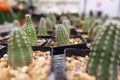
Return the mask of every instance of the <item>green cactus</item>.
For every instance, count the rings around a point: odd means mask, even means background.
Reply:
[[[85,21],[82,28],[84,32],[88,32],[88,30],[90,27],[90,20],[89,19],[85,19]]]
[[[40,23],[38,29],[38,36],[47,36],[47,31],[46,22],[44,18],[41,18]]]
[[[54,14],[50,13],[49,15],[48,13],[48,16],[54,25],[55,27],[56,23],[56,16],[55,18]]]
[[[63,22],[62,22],[68,32],[69,36],[70,34],[70,21],[68,20],[63,20]]]
[[[35,30],[31,21],[31,17],[28,13],[25,17],[26,17],[26,21],[24,27],[24,31],[25,31],[27,35],[31,46],[35,46],[38,45],[37,40],[37,38]]]
[[[65,27],[63,26],[65,25],[59,24],[58,25],[56,28],[56,37],[57,45],[60,46],[68,45],[69,43],[69,35]]]
[[[89,62],[88,60],[87,70],[90,75],[92,75],[96,76],[96,80],[117,80],[118,73],[118,69],[119,65],[118,67],[119,63],[118,65],[119,60],[120,46],[119,41],[120,43],[120,37],[119,39],[120,35],[119,34],[120,30],[116,24],[110,23],[106,23],[108,24],[105,24],[103,29],[101,33],[95,38],[95,43],[94,41],[93,46],[92,53],[91,51]]]
[[[98,33],[100,32],[102,28],[101,27],[101,22],[102,24],[101,20],[98,20],[94,21],[92,25],[88,31],[88,34],[93,40],[94,38],[97,34]]]
[[[49,17],[48,18],[47,16],[46,21],[47,30],[50,31],[54,28],[54,25],[52,21],[51,21]]]
[[[30,46],[29,47],[29,42],[26,34],[19,25],[17,21],[14,22],[14,27],[10,35],[11,36],[8,41],[8,62],[11,67],[14,68],[20,67],[27,66],[32,62],[32,50]]]

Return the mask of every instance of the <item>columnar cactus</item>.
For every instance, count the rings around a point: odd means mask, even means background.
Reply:
[[[119,34],[120,30],[116,24],[110,23],[109,24],[105,24],[105,25],[101,33],[95,38],[95,43],[94,41],[92,52],[91,51],[89,62],[88,60],[87,70],[90,75],[92,75],[96,76],[96,79],[99,80],[117,80],[118,73],[118,69],[119,65],[118,64],[119,60],[120,46],[119,41],[120,43],[120,36]]]
[[[55,18],[54,14],[50,13],[48,16],[54,25],[55,27],[56,21],[56,16]]]
[[[65,27],[63,26],[65,25],[59,24],[58,25],[56,28],[56,39],[58,46],[62,46],[70,44],[69,43],[69,35]]]
[[[29,42],[26,34],[25,33],[19,25],[17,21],[14,22],[14,27],[10,35],[11,36],[9,40],[8,41],[8,62],[11,67],[15,68],[29,65],[32,61],[32,50],[30,46],[29,47]]]
[[[89,19],[85,19],[85,21],[82,28],[84,32],[88,32],[88,30],[90,27],[90,20]]]
[[[68,20],[63,20],[63,22],[62,22],[68,32],[69,36],[70,34],[70,21]]]
[[[36,46],[37,44],[37,38],[35,30],[31,21],[31,17],[28,13],[25,17],[26,17],[26,21],[24,26],[24,30],[26,33],[30,42],[31,47],[32,46]]]
[[[50,31],[54,28],[54,25],[52,21],[51,21],[49,17],[48,18],[47,16],[46,21],[47,30]]]
[[[44,18],[41,18],[40,23],[38,29],[38,36],[47,36],[47,31],[46,22]]]
[[[94,21],[92,25],[88,31],[88,34],[93,40],[94,38],[97,34],[98,33],[100,32],[102,28],[101,27],[101,22],[102,24],[101,20],[98,20]]]

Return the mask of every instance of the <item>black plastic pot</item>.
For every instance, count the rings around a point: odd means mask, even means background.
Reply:
[[[4,56],[3,55],[7,53],[7,47],[2,45],[0,45],[0,58]]]
[[[80,38],[83,42],[79,44],[74,44],[63,46],[57,46],[53,47],[53,53],[59,53],[57,54],[61,53],[64,53],[64,49],[69,48],[75,48],[84,49],[88,49],[88,47],[86,45],[87,41],[84,39],[83,39],[81,35],[76,35],[78,36],[71,36],[71,38]],[[44,45],[46,46],[50,46],[50,43],[55,40],[55,36],[54,38],[49,39],[47,44]]]
[[[83,49],[71,48],[67,48],[64,50],[64,54],[65,53],[67,57],[70,57],[74,55],[75,56],[79,56],[86,57],[84,56],[89,55],[90,51],[90,49]]]

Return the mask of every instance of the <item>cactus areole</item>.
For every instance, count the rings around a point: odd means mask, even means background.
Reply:
[[[24,27],[24,31],[25,31],[27,35],[31,46],[35,46],[39,44],[37,44],[37,39],[36,32],[31,21],[31,17],[28,13],[26,16],[26,21]]]
[[[69,35],[66,29],[62,24],[58,24],[58,26],[56,28],[56,39],[58,46],[62,46],[69,45]]]
[[[9,40],[8,41],[8,62],[12,68],[23,67],[24,66],[28,66],[32,61],[32,50],[30,46],[29,47],[29,43],[25,33],[20,27],[19,25],[18,27],[18,25],[15,21],[14,25],[15,24],[14,26],[16,26],[12,31],[10,36],[11,36]]]
[[[118,69],[119,65],[118,64],[119,60],[120,48],[120,43],[119,45],[120,39],[120,30],[116,24],[114,24],[111,22],[112,23],[105,24],[105,25],[102,32],[98,35],[96,36],[95,41],[93,45],[93,49],[90,55],[90,58],[88,62],[87,69],[87,70],[90,75],[92,75],[96,76],[96,79],[99,80],[117,80],[118,73]]]

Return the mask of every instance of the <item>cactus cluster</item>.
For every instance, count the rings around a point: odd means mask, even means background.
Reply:
[[[56,23],[56,18],[54,14],[50,13],[51,14],[48,14],[49,19],[52,21],[54,27]]]
[[[69,36],[70,34],[70,21],[68,20],[63,20],[62,24],[63,24],[68,32]]]
[[[38,36],[47,36],[47,32],[46,21],[44,18],[41,18],[38,29]]]
[[[27,35],[31,46],[35,46],[38,45],[37,40],[36,32],[31,21],[31,15],[28,14],[25,16],[26,20],[26,21],[24,25],[24,30]]]
[[[62,46],[70,44],[69,43],[69,35],[65,27],[63,26],[65,25],[59,24],[58,25],[56,28],[56,36],[57,46]]]
[[[20,27],[18,22],[16,20],[14,23],[14,27],[10,35],[11,36],[9,40],[8,41],[8,62],[12,68],[22,67],[25,66],[29,65],[32,61],[32,50],[30,46],[29,47],[29,42],[26,34],[21,27]]]
[[[92,75],[96,76],[96,79],[99,80],[117,80],[118,73],[118,69],[119,65],[118,67],[119,63],[118,65],[119,60],[120,46],[119,41],[120,43],[120,33],[119,35],[120,30],[118,25],[114,23],[110,22],[105,24],[104,23],[104,28],[103,28],[101,33],[95,37],[95,40],[93,44],[93,48],[91,53],[90,54],[90,58],[88,62],[87,69],[87,70],[90,75]]]

